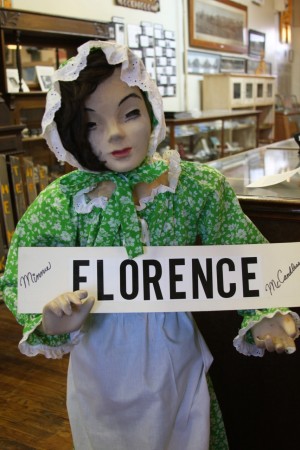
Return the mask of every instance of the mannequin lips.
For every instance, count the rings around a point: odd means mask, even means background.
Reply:
[[[115,150],[112,152],[112,156],[116,158],[120,158],[127,157],[130,153],[132,149],[131,147],[127,147],[129,148],[124,148],[120,150]]]

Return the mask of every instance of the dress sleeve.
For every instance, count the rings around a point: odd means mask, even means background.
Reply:
[[[243,213],[233,189],[221,174],[215,172],[215,179],[210,183],[210,187],[200,219],[199,226],[199,233],[204,245],[243,244],[259,244],[268,242],[247,216]],[[251,310],[243,310],[238,312],[243,318],[240,330],[233,342],[236,349],[244,355],[263,356],[264,350],[258,348],[255,344],[250,329],[257,323],[266,318],[271,318],[277,313],[292,315],[299,329],[300,326],[299,315],[287,308],[269,308],[271,309]],[[207,177],[212,180],[212,175],[208,172]]]
[[[76,246],[76,216],[72,215],[70,205],[69,199],[62,194],[59,188],[58,182],[55,182],[43,191],[28,209],[19,222],[16,228],[9,250],[4,274],[0,281],[0,287],[3,292],[4,300],[7,306],[16,318],[17,322],[23,327],[23,337],[19,344],[19,348],[21,352],[29,356],[34,356],[40,353],[49,358],[59,358],[69,351],[72,345],[76,342],[79,337],[77,333],[53,336],[48,336],[36,329],[41,322],[42,318],[42,314],[19,314],[17,310],[18,282],[18,251],[19,247],[52,246]]]

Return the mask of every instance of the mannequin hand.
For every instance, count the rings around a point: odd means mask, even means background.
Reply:
[[[93,307],[95,299],[91,297],[88,297],[87,291],[83,290],[77,290],[79,291],[65,293],[57,297],[45,305],[43,309],[43,318],[40,328],[45,334],[52,335],[68,333],[70,332],[79,330]]]
[[[284,351],[290,354],[294,352],[296,348],[294,340],[298,335],[294,319],[289,315],[285,315],[278,313],[271,319],[266,318],[252,328],[252,334],[256,345],[260,348],[265,349],[271,352],[283,353]]]

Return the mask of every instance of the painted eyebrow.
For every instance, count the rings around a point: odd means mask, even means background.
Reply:
[[[137,98],[141,100],[142,100],[142,97],[134,93],[132,93],[126,96],[122,99],[121,100],[118,105],[119,106],[121,106],[127,99],[132,98]],[[84,110],[87,111],[95,112],[95,110],[91,108],[87,107],[84,107]]]
[[[128,99],[132,97],[134,98],[138,98],[138,99],[142,100],[142,97],[134,93],[132,93],[126,96],[119,102],[118,106],[122,106],[120,105],[125,102]]]

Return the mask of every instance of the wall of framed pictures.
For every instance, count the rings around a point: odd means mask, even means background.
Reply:
[[[160,92],[163,97],[176,97],[177,75],[176,43],[175,36],[175,32],[171,30],[165,30],[162,25],[149,22],[141,22],[140,25],[127,24],[127,39],[129,47],[143,60],[146,68],[156,82]]]
[[[248,30],[260,33],[265,33],[265,65],[268,74],[276,75],[279,80],[283,71],[279,70],[282,64],[291,66],[290,75],[281,86],[293,85],[292,89],[300,97],[299,66],[300,68],[299,33],[300,26],[292,28],[295,38],[291,45],[280,43],[279,24],[281,13],[274,7],[278,2],[271,0],[258,1],[248,0],[172,0],[172,7],[169,0],[144,0],[142,9],[134,8],[139,3],[129,0],[123,3],[112,0],[103,0],[104,7],[100,7],[99,0],[78,0],[71,10],[68,6],[68,2],[53,0],[49,2],[42,2],[38,0],[12,0],[13,8],[65,16],[105,21],[111,21],[113,16],[121,16],[124,21],[116,25],[116,36],[123,38],[127,45],[127,24],[141,26],[142,22],[149,22],[153,24],[162,24],[165,30],[170,30],[175,33],[176,73],[176,92],[172,95],[164,96],[164,106],[167,111],[182,111],[188,109],[199,109],[201,102],[201,93],[198,87],[202,72],[208,71],[227,71],[231,67],[240,74],[245,69],[246,73],[252,74],[258,64],[256,56],[248,55]],[[196,44],[190,43],[189,35],[190,31],[190,7],[191,3],[195,14],[199,13],[198,8],[202,9],[208,19],[206,25],[206,34],[196,29],[195,34]],[[228,27],[212,25],[212,20],[219,9],[222,22],[231,25]],[[299,16],[300,2],[293,1],[293,16]],[[227,36],[221,35],[224,29],[230,30],[231,34]],[[210,18],[209,13],[210,6],[213,10]],[[199,42],[204,42],[203,46],[199,46]],[[164,74],[161,81],[165,81]],[[242,32],[245,24],[245,33]],[[163,65],[160,70],[165,70]]]

